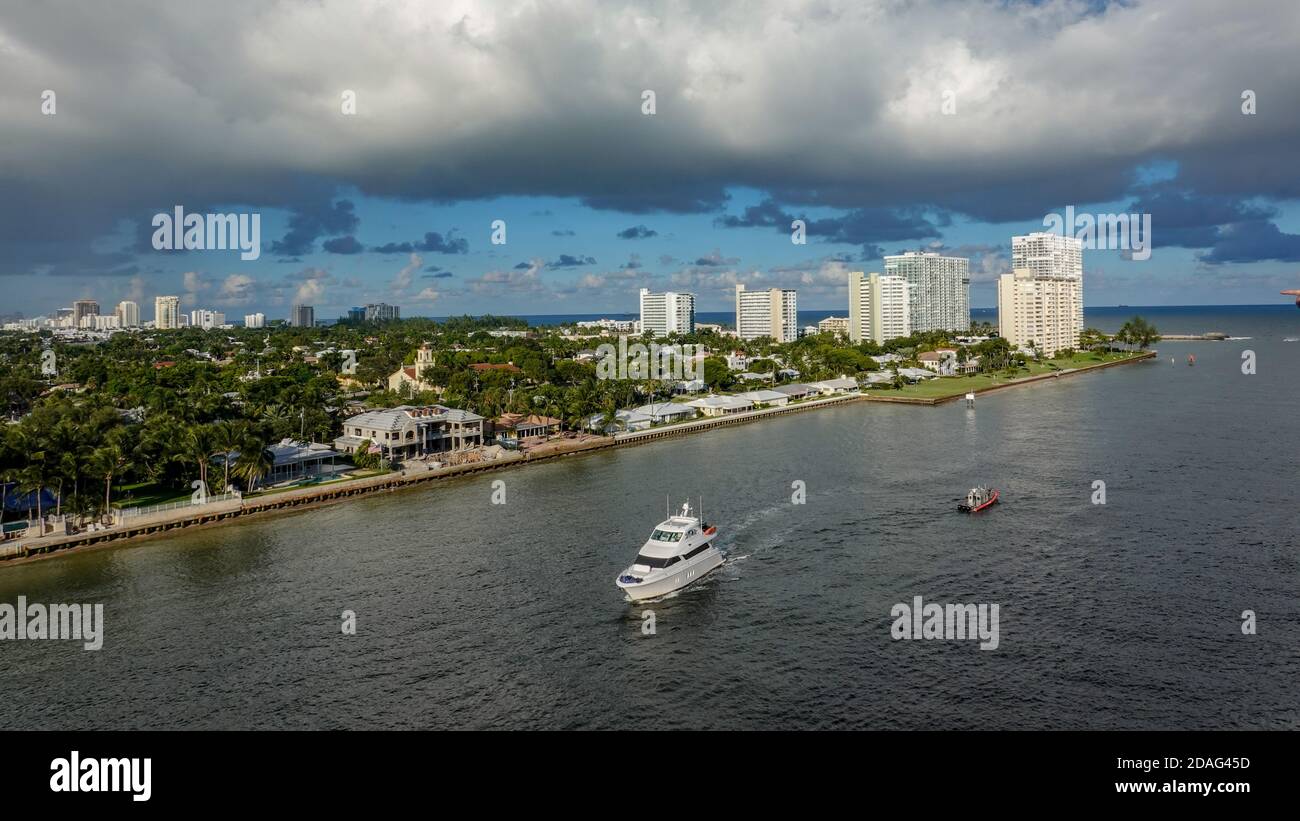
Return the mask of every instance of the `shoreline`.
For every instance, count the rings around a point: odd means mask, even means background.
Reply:
[[[795,404],[685,422],[578,443],[533,457],[525,453],[491,461],[422,471],[409,468],[377,476],[346,480],[323,486],[281,491],[268,495],[197,506],[204,509],[181,508],[115,528],[16,541],[13,545],[0,545],[0,567],[21,564],[149,539],[177,530],[215,525],[235,520],[336,503],[358,496],[420,486],[426,483],[543,462],[756,421],[760,419],[862,401],[912,405],[935,406],[959,400],[968,392],[976,395],[1153,359],[1157,353],[1148,351],[1132,357],[1049,373],[1032,375],[938,397],[891,396],[860,392],[803,401]]]

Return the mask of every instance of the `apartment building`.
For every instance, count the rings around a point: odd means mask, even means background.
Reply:
[[[886,275],[900,277],[910,286],[909,301],[909,325],[912,333],[940,330],[966,331],[970,326],[969,291],[969,260],[965,258],[944,256],[936,252],[909,252],[884,257]]]
[[[793,342],[799,338],[797,299],[796,290],[775,288],[752,291],[747,291],[744,284],[736,284],[735,289],[736,311],[736,331],[740,339],[749,340],[764,337],[770,337],[779,342]]]
[[[181,320],[182,316],[179,309],[180,301],[179,296],[156,296],[155,301],[155,329],[175,329],[181,327]]]
[[[849,339],[855,342],[870,340],[880,343],[893,338],[909,336],[912,332],[910,321],[910,297],[913,290],[901,276],[883,276],[876,271],[868,275],[858,271],[849,273],[850,316],[848,325]]]
[[[998,310],[999,334],[1016,347],[1027,347],[1032,341],[1041,355],[1049,357],[1064,349],[1077,348],[1082,328],[1082,284],[1080,278],[1065,276],[1038,276],[1029,268],[1018,268],[1011,274],[1003,274],[998,280]]]
[[[644,287],[640,292],[640,328],[643,333],[648,332],[659,338],[674,333],[688,334],[694,332],[695,294],[675,292],[653,293]]]

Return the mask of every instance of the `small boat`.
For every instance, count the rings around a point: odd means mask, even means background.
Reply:
[[[1283,339],[1283,342],[1289,343],[1300,342],[1300,337],[1287,337]]]
[[[958,504],[958,511],[965,513],[977,513],[997,503],[999,499],[999,491],[982,486],[977,486],[968,492],[965,502]]]
[[[1187,361],[1188,366],[1195,366],[1195,355],[1189,354]]]
[[[717,528],[701,521],[686,501],[678,513],[659,523],[649,538],[640,549],[634,562],[617,578],[616,583],[632,602],[656,598],[678,590],[696,581],[723,564],[724,558],[713,544],[717,534]]]

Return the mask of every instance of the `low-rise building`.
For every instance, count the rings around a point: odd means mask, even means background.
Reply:
[[[773,391],[787,396],[790,401],[798,401],[813,396],[820,395],[820,391],[812,386],[805,384],[796,383],[794,384],[784,385],[773,388]]]
[[[403,406],[390,409],[374,410],[351,417],[343,422],[344,434],[335,440],[335,446],[340,450],[351,453],[356,451],[364,441],[369,440],[372,447],[391,459],[474,447],[484,443],[484,417],[468,411],[438,405],[422,406]]]
[[[736,394],[737,397],[750,401],[756,406],[765,406],[778,407],[787,405],[791,400],[790,396],[784,393],[773,390],[756,390]]]
[[[842,376],[838,378],[809,383],[809,387],[816,389],[823,396],[857,392],[859,388],[857,380],[846,376]]]
[[[532,414],[506,413],[490,422],[491,432],[495,437],[497,443],[507,447],[517,447],[520,441],[527,438],[548,436],[559,431],[561,426],[561,420],[543,415]]]
[[[689,420],[696,416],[696,409],[688,404],[682,404],[670,402],[662,402],[645,405],[634,409],[632,413],[637,413],[650,418],[652,424],[656,424]]]
[[[752,401],[735,396],[723,395],[711,395],[685,403],[697,409],[706,417],[718,417],[752,410],[754,405]]]

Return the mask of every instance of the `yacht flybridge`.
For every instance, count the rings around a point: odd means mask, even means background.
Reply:
[[[678,513],[660,522],[642,547],[633,563],[616,580],[617,586],[634,602],[662,596],[691,584],[722,564],[723,557],[713,544],[717,534],[717,528],[704,522],[694,512],[690,504],[685,502]]]

